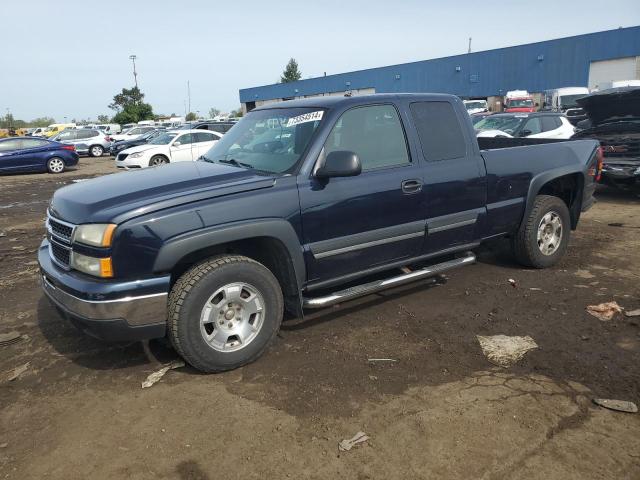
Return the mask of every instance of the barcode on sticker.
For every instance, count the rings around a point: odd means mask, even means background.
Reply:
[[[322,119],[324,111],[316,111],[290,118],[289,119],[285,127],[291,127],[303,123],[318,121]]]

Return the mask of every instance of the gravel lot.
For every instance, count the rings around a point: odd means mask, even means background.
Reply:
[[[175,478],[185,479],[286,478],[401,479],[411,478],[520,479],[640,479],[640,414],[619,413],[594,406],[594,396],[640,402],[640,318],[620,315],[605,323],[586,313],[585,306],[613,300],[628,310],[640,308],[640,198],[603,189],[594,208],[585,215],[562,263],[546,271],[525,270],[513,263],[502,241],[482,248],[478,264],[451,272],[437,287],[422,282],[355,301],[286,323],[273,347],[257,363],[220,375],[202,375],[188,367],[170,371],[152,388],[141,390],[141,381],[177,356],[163,341],[110,345],[85,337],[61,319],[40,293],[35,252],[43,236],[45,209],[52,192],[73,180],[115,172],[112,158],[82,159],[78,168],[61,175],[0,176],[0,334],[16,330],[24,336],[20,342],[0,347],[0,478],[30,479]],[[530,335],[539,346],[510,368],[495,367],[484,357],[475,335]],[[362,430],[371,438],[349,452],[340,452],[337,444]],[[394,362],[369,362],[368,358],[392,358]]]

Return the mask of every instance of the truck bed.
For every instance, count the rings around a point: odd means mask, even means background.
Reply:
[[[501,138],[479,138],[478,142],[485,165],[487,177],[487,232],[489,236],[511,231],[520,223],[527,205],[535,196],[528,193],[535,192],[550,179],[562,176],[571,176],[586,187],[587,172],[591,166],[595,166],[596,150],[599,142],[591,140],[573,140]],[[576,223],[580,208],[573,213]],[[591,180],[588,186],[590,190],[596,186]],[[584,194],[592,194],[585,189]]]

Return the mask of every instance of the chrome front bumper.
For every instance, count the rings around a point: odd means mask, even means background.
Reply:
[[[161,293],[138,296],[131,296],[117,299],[100,301],[81,299],[55,287],[44,274],[42,278],[42,284],[43,290],[50,300],[67,313],[91,321],[122,319],[132,326],[137,326],[160,323],[166,321],[167,293]]]
[[[117,282],[107,282],[97,279],[93,280],[76,272],[62,269],[54,263],[49,253],[49,242],[45,239],[39,248],[38,256],[41,272],[41,283],[44,294],[58,310],[60,314],[81,330],[92,336],[111,341],[128,341],[164,337],[166,328],[167,297],[170,286],[170,276],[163,276],[131,281]]]

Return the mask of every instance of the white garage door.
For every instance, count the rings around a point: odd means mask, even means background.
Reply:
[[[626,57],[619,59],[591,62],[589,72],[589,89],[597,88],[598,85],[603,83],[622,80],[640,79],[640,57]]]

